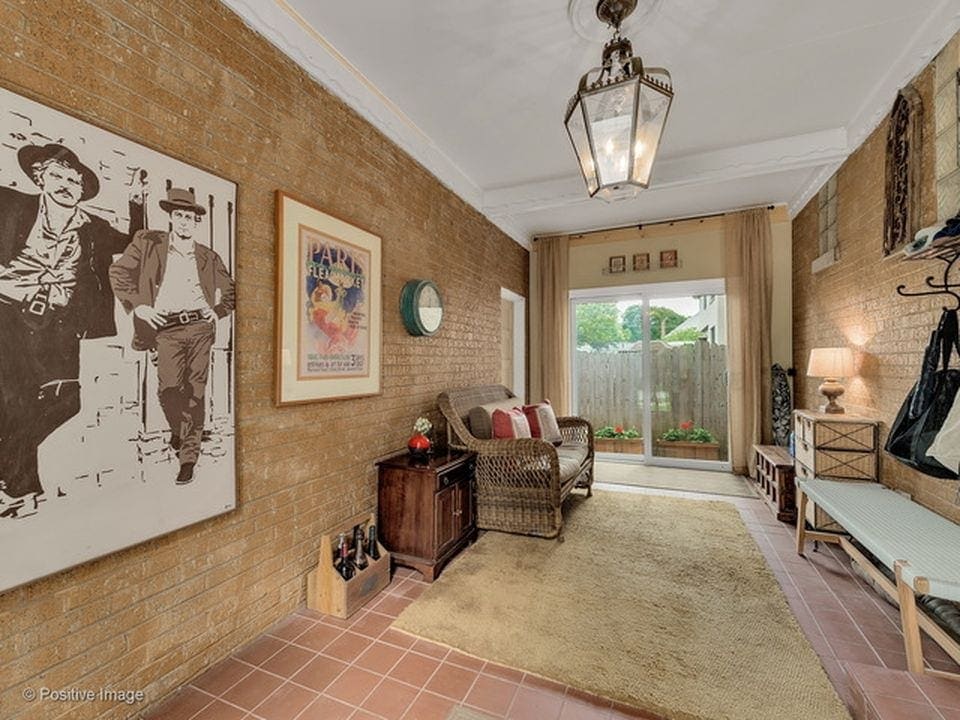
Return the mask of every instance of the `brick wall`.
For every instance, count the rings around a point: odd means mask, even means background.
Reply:
[[[314,563],[321,531],[375,505],[375,458],[403,446],[418,413],[436,417],[435,396],[442,388],[497,380],[500,372],[500,285],[526,296],[528,253],[519,247],[216,1],[66,0],[55,2],[0,0],[0,84],[238,182],[238,510],[0,595],[0,718],[126,718],[146,707],[92,703],[24,703],[20,695],[24,687],[144,689],[150,705],[303,602],[305,574]],[[278,187],[383,237],[383,393],[375,397],[275,409],[273,402],[275,258],[274,195]],[[403,330],[397,306],[402,283],[417,276],[436,279],[446,300],[445,325],[434,338],[412,338]]]
[[[947,43],[935,60],[934,84],[933,88],[934,96],[935,166],[934,170],[938,201],[938,218],[942,220],[953,216],[960,207],[960,166],[958,148],[958,105],[957,74],[960,69],[960,32]]]
[[[920,290],[927,275],[942,274],[943,264],[938,261],[904,261],[883,258],[882,250],[885,204],[884,176],[887,124],[885,120],[841,167],[838,176],[838,235],[840,262],[813,276],[809,267],[818,253],[818,213],[816,196],[796,217],[793,224],[794,334],[794,363],[797,368],[796,407],[816,407],[822,401],[816,390],[821,380],[804,376],[811,347],[851,345],[857,355],[858,377],[845,382],[846,392],[841,401],[850,410],[882,420],[882,443],[903,401],[918,376],[923,351],[944,303],[942,298],[904,298],[895,293],[899,283]],[[927,477],[882,454],[881,479],[886,484],[910,492],[917,501],[954,520],[960,522],[960,505],[955,504],[958,483]],[[935,179],[933,90],[935,73],[932,64],[914,80],[925,109],[923,128],[921,226],[933,225],[938,215]]]

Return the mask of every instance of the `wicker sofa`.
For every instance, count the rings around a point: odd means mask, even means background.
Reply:
[[[594,457],[593,432],[589,422],[579,417],[559,417],[558,422],[564,441],[558,448],[540,439],[480,439],[470,429],[470,410],[480,406],[515,399],[518,406],[523,402],[502,385],[485,385],[461,388],[439,394],[438,405],[447,422],[448,441],[451,447],[477,452],[476,480],[477,525],[481,528],[545,537],[563,539],[562,504],[574,487],[586,489],[588,498],[592,493]]]

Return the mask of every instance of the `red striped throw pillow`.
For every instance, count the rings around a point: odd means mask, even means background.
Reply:
[[[492,416],[493,437],[501,439],[531,438],[531,431],[526,416],[521,408],[516,407],[509,410],[495,409]]]
[[[532,437],[541,438],[556,445],[562,444],[563,440],[555,413],[548,399],[543,402],[524,406],[523,411],[529,423]]]

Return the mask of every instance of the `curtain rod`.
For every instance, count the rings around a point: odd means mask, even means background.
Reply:
[[[697,220],[701,221],[716,217],[723,217],[727,215],[748,210],[765,208],[769,211],[776,209],[776,205],[770,204],[745,207],[726,211],[657,221],[648,223],[633,223],[625,225],[566,233],[545,233],[534,238],[535,241],[545,237],[553,237],[564,234],[572,238],[603,232],[608,232],[632,228],[641,229],[661,225],[671,225],[677,223]]]

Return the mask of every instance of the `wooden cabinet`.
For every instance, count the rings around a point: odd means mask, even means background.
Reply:
[[[817,477],[840,480],[877,481],[879,472],[878,433],[879,423],[869,418],[848,414],[830,414],[796,409],[794,413],[795,458],[795,474],[797,479]],[[807,521],[814,529],[839,531],[843,529],[828,514],[808,502],[807,509]]]
[[[430,457],[429,462],[414,462],[405,451],[378,463],[378,513],[380,538],[383,545],[391,552],[396,563],[417,569],[431,583],[445,564],[465,546],[476,539],[477,532],[474,507],[474,483],[475,453],[453,453]]]

